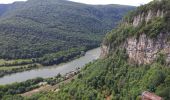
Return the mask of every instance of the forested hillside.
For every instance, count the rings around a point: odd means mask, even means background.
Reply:
[[[1,8],[0,13],[1,17],[0,18],[0,58],[5,59],[31,58],[37,58],[45,56],[45,54],[58,53],[59,51],[68,52],[69,49],[73,49],[82,48],[82,49],[77,51],[78,53],[82,50],[85,50],[96,47],[100,45],[101,39],[107,31],[113,28],[126,12],[134,8],[134,7],[125,6],[119,5],[109,5],[101,6],[80,4],[64,0],[29,0],[26,2],[16,2],[12,4],[8,5],[0,5]],[[72,54],[72,52],[69,53]]]
[[[59,92],[55,92],[41,93],[33,96],[29,99],[33,100],[35,99],[44,100],[49,100],[47,99],[56,100],[67,100],[65,99],[74,100],[102,100],[106,99],[121,100],[141,100],[141,96],[142,92],[147,91],[152,92],[166,100],[170,100],[170,75],[169,62],[170,46],[169,41],[170,9],[170,0],[154,0],[154,1],[146,5],[141,6],[134,11],[130,13],[123,20],[117,28],[108,33],[104,40],[102,47],[102,59],[89,64],[85,66],[85,67],[78,76],[79,77],[68,84],[63,86]]]

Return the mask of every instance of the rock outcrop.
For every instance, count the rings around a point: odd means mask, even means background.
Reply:
[[[146,13],[142,13],[138,15],[133,18],[133,23],[132,23],[134,27],[138,27],[136,26],[141,25],[139,24],[143,22],[143,21],[147,23],[149,22],[149,20],[153,19],[155,17],[163,17],[165,12],[162,10],[157,10],[156,12],[151,10],[150,10]]]
[[[101,47],[101,51],[100,58],[103,58],[107,57],[108,53],[109,55],[110,46],[104,45],[104,43]]]
[[[167,62],[170,62],[170,44],[169,44],[167,39],[168,35],[166,32],[166,34],[160,33],[157,37],[156,39],[152,39],[148,37],[144,34],[140,35],[138,39],[131,37],[127,39],[125,48],[126,48],[128,56],[129,56],[129,61],[134,62],[140,64],[148,64],[153,62],[157,57],[159,52],[161,52],[167,55]],[[133,22],[132,24],[135,28],[143,22],[145,22],[146,25],[150,20],[156,18],[154,17],[159,17],[163,18],[166,13],[162,10],[160,10],[154,11],[150,10],[145,13],[142,13],[138,15],[133,18]]]
[[[129,62],[130,62],[138,64],[149,64],[154,62],[159,55],[159,53],[162,53],[166,55],[166,60],[169,64],[170,62],[170,41],[168,39],[169,35],[168,34],[170,33],[160,33],[157,37],[156,39],[152,39],[146,36],[146,34],[141,34],[138,39],[134,37],[130,37],[126,39],[126,41],[123,46],[124,47],[121,47],[126,49],[126,52],[129,58]],[[111,50],[110,46],[102,45],[101,48],[101,53],[100,57],[103,58],[107,57],[107,56],[112,49]]]
[[[137,39],[133,37],[127,39],[126,43],[125,48],[129,57],[129,61],[134,62],[140,64],[149,64],[153,62],[158,56],[159,53],[162,53],[166,55],[167,57],[167,62],[169,62],[170,60],[170,44],[167,39],[167,34],[160,33],[162,34],[158,35],[156,39],[152,39],[148,37],[144,34],[140,35],[139,39]]]
[[[166,9],[170,6],[165,4],[167,3],[161,1],[154,1],[149,5],[143,6],[132,13],[127,17],[125,17],[122,21],[119,26],[121,26],[114,30],[116,31],[110,33],[110,38],[115,38],[113,39],[108,39],[105,40],[107,45],[103,45],[102,48],[101,52],[102,50],[101,56],[102,58],[106,56],[111,52],[114,52],[114,49],[119,48],[125,48],[127,54],[129,58],[128,60],[131,62],[138,64],[149,64],[154,62],[158,57],[161,54],[165,55],[166,59],[165,57],[166,62],[170,63],[170,36],[169,25],[170,20],[166,18],[169,18],[169,10]],[[155,36],[151,38],[149,37],[150,31],[155,32]],[[162,4],[167,5],[165,6],[167,7],[162,6]],[[118,45],[114,43],[118,43],[120,45]],[[125,34],[126,35],[124,37],[123,34]],[[153,28],[151,28],[152,26],[153,24]],[[152,8],[149,7],[153,6],[152,7]],[[157,20],[160,19],[162,20]],[[116,42],[113,41],[115,40]]]

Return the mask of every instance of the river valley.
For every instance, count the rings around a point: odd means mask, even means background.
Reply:
[[[28,71],[21,72],[9,75],[3,76],[5,77],[0,78],[0,85],[10,84],[16,82],[20,82],[25,81],[29,79],[33,79],[39,77],[46,78],[53,77],[60,73],[62,75],[63,75],[71,71],[77,70],[75,69],[77,68],[81,68],[86,64],[92,61],[97,59],[98,57],[99,59],[100,53],[100,48],[98,48],[91,50],[87,51],[85,55],[79,58],[69,62],[63,64],[50,66],[45,67],[37,69],[35,69]]]

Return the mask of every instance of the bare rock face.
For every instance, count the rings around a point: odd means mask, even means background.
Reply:
[[[100,58],[104,58],[107,57],[108,53],[109,55],[110,46],[102,45],[101,47],[101,51]]]
[[[156,12],[151,10],[150,10],[146,13],[142,13],[138,15],[133,18],[133,23],[132,23],[134,27],[137,27],[141,22],[145,21],[146,23],[150,22],[148,21],[152,19],[155,17],[163,17],[164,16],[164,12],[161,10],[157,10]]]
[[[161,33],[155,38],[154,39],[150,38],[145,34],[144,33],[139,36],[139,38],[134,37],[130,37],[126,39],[127,40],[118,47],[119,48],[125,48],[126,50],[126,52],[129,58],[128,60],[133,63],[140,64],[149,64],[154,62],[159,55],[159,53],[162,53],[166,55],[166,59],[167,63],[170,63],[170,38],[168,39],[170,36],[170,33],[166,32],[168,33]],[[131,22],[125,21],[121,22],[125,25],[133,25],[133,27],[137,27],[139,25],[144,22],[146,24],[151,20],[157,17],[159,17],[163,18],[164,16],[167,12],[158,9],[157,11],[148,10],[148,11],[144,13],[144,12],[133,17],[133,21]],[[110,51],[114,51],[112,47],[107,45],[102,45],[101,50],[102,52],[100,57],[102,58],[107,57]]]
[[[143,12],[142,14],[138,14],[140,15],[134,17],[133,22],[133,26],[136,27],[145,19],[145,14]]]
[[[165,54],[166,56],[167,54],[167,58],[166,61],[169,62],[170,62],[170,43],[168,43],[167,37],[167,33],[166,35],[161,33],[155,40],[154,38],[154,40],[148,37],[144,34],[140,35],[139,39],[137,40],[136,38],[132,37],[127,39],[126,43],[125,48],[129,57],[129,61],[132,62],[134,62],[138,64],[149,64],[153,62],[157,57],[160,52]]]
[[[170,63],[170,40],[168,40],[168,37],[170,37],[170,33],[161,33],[156,37],[158,38],[152,39],[146,36],[146,34],[141,34],[138,39],[134,37],[127,38],[126,42],[121,47],[126,49],[126,52],[129,58],[129,62],[131,63],[135,63],[140,65],[141,64],[150,64],[154,62],[159,55],[159,53],[162,53],[166,55],[166,59],[167,63]],[[113,50],[109,47],[111,46],[103,45],[101,47],[101,53],[100,58],[104,58],[108,56],[109,52]]]
[[[153,62],[158,56],[158,53],[164,53],[167,57],[166,61],[169,62],[170,62],[170,43],[168,43],[167,37],[170,35],[166,34],[160,33],[157,37],[156,39],[152,39],[148,37],[144,34],[140,35],[139,39],[137,39],[134,37],[132,37],[128,38],[125,44],[126,45],[125,48],[129,57],[129,61],[132,62],[134,62],[138,64],[149,64]],[[133,22],[132,24],[135,28],[143,22],[146,24],[152,19],[156,17],[160,17],[162,18],[167,13],[162,10],[157,9],[159,10],[155,11],[150,10],[144,13],[142,13],[138,15],[133,18]]]

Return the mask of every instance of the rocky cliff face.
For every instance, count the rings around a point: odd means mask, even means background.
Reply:
[[[160,33],[162,34],[158,35],[156,39],[152,39],[148,37],[144,34],[140,35],[139,39],[137,39],[133,37],[127,39],[125,46],[125,48],[129,57],[129,61],[132,62],[134,62],[140,64],[149,64],[153,62],[157,57],[159,53],[162,53],[166,55],[167,59],[166,59],[168,63],[170,60],[170,42],[168,42],[167,38],[167,34]]]
[[[102,44],[101,49],[101,51],[100,58],[104,58],[107,57],[108,53],[109,55],[110,46],[109,46]]]
[[[170,62],[170,42],[168,39],[169,36],[170,38],[170,34],[169,32],[165,33],[161,33],[160,31],[160,33],[157,37],[153,39],[148,37],[145,33],[141,34],[138,38],[132,37],[127,37],[126,41],[123,43],[124,45],[120,47],[127,49],[126,50],[127,54],[129,57],[129,61],[134,63],[141,64],[149,64],[156,60],[156,59],[159,55],[159,53],[162,53],[166,55],[166,61],[169,62]],[[166,12],[162,10],[160,10],[154,11],[150,10],[144,13],[138,14],[138,15],[133,17],[133,21],[131,22],[126,22],[126,21],[121,24],[129,25],[133,25],[133,27],[137,27],[139,25],[144,22],[146,24],[152,19],[156,18],[154,17],[159,17],[163,18],[165,16]],[[106,45],[102,45],[101,50],[102,51],[101,56],[102,58],[106,57],[109,53],[109,51],[113,51],[112,48],[112,47]]]
[[[144,34],[140,35],[138,39],[137,39],[133,37],[128,38],[125,44],[125,48],[129,57],[129,61],[132,62],[134,62],[140,64],[148,64],[153,62],[157,57],[160,52],[165,54],[167,57],[167,62],[170,62],[170,44],[167,37],[169,37],[169,34],[167,33],[160,33],[157,37],[156,39],[152,39],[146,36],[146,34],[142,33]],[[133,18],[133,23],[131,24],[135,27],[137,27],[139,25],[143,22],[146,24],[152,19],[156,17],[160,17],[163,18],[166,13],[165,11],[158,9],[159,10],[155,11],[150,10],[145,13],[142,13],[138,15]]]
[[[148,21],[154,18],[155,17],[163,17],[165,13],[163,10],[159,10],[155,11],[150,10],[146,13],[142,13],[138,15],[133,18],[133,23],[132,23],[135,28],[137,26],[144,21],[146,23],[150,22]]]
[[[125,48],[126,50],[126,52],[129,58],[129,62],[133,63],[142,64],[149,64],[156,60],[156,59],[159,55],[159,53],[165,54],[166,56],[166,60],[169,64],[170,60],[170,40],[169,42],[168,38],[170,35],[167,35],[170,33],[160,33],[157,37],[156,39],[152,39],[146,36],[146,34],[141,34],[138,39],[134,37],[131,37],[127,38],[122,48]],[[107,57],[107,56],[112,49],[111,50],[110,46],[102,45],[101,48],[101,53],[100,57],[103,58]]]

